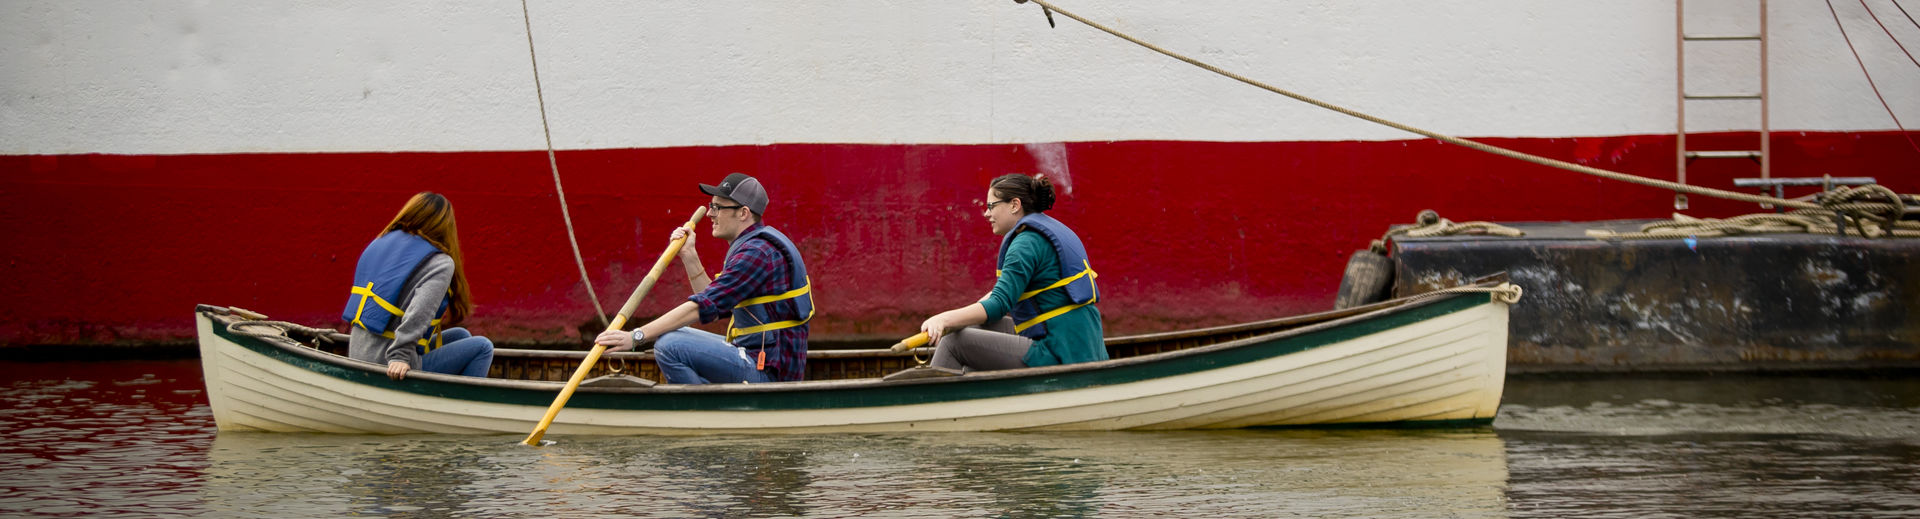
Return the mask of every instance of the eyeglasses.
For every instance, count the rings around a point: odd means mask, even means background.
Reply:
[[[1013,200],[1003,200],[993,201],[988,203],[984,205],[984,208],[989,211],[993,210],[997,205],[1009,203]]]
[[[711,211],[728,210],[740,209],[744,207],[744,205],[738,205],[726,206],[715,203],[709,203],[708,206]]]

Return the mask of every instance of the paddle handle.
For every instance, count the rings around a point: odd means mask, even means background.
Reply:
[[[891,347],[891,351],[897,352],[906,351],[927,345],[930,339],[927,333],[922,332],[908,338],[902,340]]]
[[[596,343],[558,395],[536,427],[522,443],[531,446],[537,446],[554,419],[606,350],[606,346]],[[672,241],[608,327],[606,331],[614,331],[622,329],[645,295],[653,286],[682,247],[686,237]],[[690,234],[708,209],[702,205],[684,226]]]
[[[622,307],[614,324],[610,325],[609,330],[618,330],[622,328],[623,322],[633,314],[640,302],[661,276],[681,249],[686,239],[682,238],[672,241],[637,288]],[[708,207],[702,206],[696,210],[692,216],[683,227],[690,233],[693,232],[698,222],[706,213]]]

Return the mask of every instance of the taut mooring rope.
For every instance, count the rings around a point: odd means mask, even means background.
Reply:
[[[1888,102],[1884,98],[1870,74],[1846,32],[1843,24],[1837,14],[1837,10],[1833,6],[1831,0],[1827,0],[1826,3],[1835,22],[1840,34],[1843,38],[1872,90],[1902,134],[1916,152],[1920,152],[1920,144],[1917,144],[1907,132]],[[1862,0],[1861,6],[1867,9],[1868,14],[1874,19],[1875,23],[1879,23],[1877,16],[1875,16]],[[1889,30],[1888,37],[1893,37]],[[1895,39],[1896,46],[1900,42]],[[1900,46],[1904,53],[1905,48]]]
[[[1060,8],[1045,0],[1018,0],[1032,2],[1052,11],[1119,38],[1214,73],[1287,97],[1356,118],[1475,150],[1546,166],[1637,184],[1699,195],[1764,204],[1771,204],[1799,209],[1820,209],[1819,204],[1688,185],[1605,170],[1525,153],[1421,129],[1352,110],[1269,85],[1174,52],[1123,33]]]
[[[575,233],[561,181],[544,103],[544,97],[539,78],[537,60],[526,0],[521,0],[531,63],[547,153],[559,203],[574,258],[579,269],[582,282],[603,326],[607,326],[609,321],[589,278]]]

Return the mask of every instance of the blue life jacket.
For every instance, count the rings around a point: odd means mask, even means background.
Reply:
[[[1097,275],[1091,268],[1083,244],[1073,231],[1057,220],[1042,213],[1034,213],[1023,217],[1003,239],[998,256],[998,262],[1004,263],[1009,249],[1015,237],[1023,231],[1037,231],[1052,246],[1058,257],[1060,280],[1048,286],[1022,293],[1011,309],[1017,334],[1037,340],[1046,336],[1047,332],[1043,322],[1097,301],[1098,295],[1095,279]],[[1056,308],[1041,308],[1032,299],[1040,293],[1064,288],[1072,303]]]
[[[732,308],[732,318],[727,330],[727,340],[737,346],[752,348],[764,348],[774,344],[775,338],[766,332],[788,328],[807,326],[815,311],[807,269],[796,245],[784,234],[769,226],[762,226],[737,238],[729,249],[728,256],[732,256],[736,249],[751,239],[761,239],[775,245],[786,259],[790,269],[788,291],[745,299]],[[791,299],[795,305],[796,314],[789,319],[781,320],[772,315],[770,303]]]
[[[341,318],[353,325],[392,339],[392,331],[405,312],[396,304],[402,300],[414,275],[434,255],[443,252],[423,238],[403,231],[391,231],[377,238],[365,248],[356,266],[353,285]],[[451,304],[451,291],[442,299],[430,323],[432,329],[417,342],[424,352],[438,346],[438,337],[440,318]]]

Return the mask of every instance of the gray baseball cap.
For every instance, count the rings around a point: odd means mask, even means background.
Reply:
[[[730,199],[745,206],[758,215],[763,215],[769,200],[766,190],[757,179],[742,173],[731,173],[718,185],[700,184],[700,190],[706,194]]]

